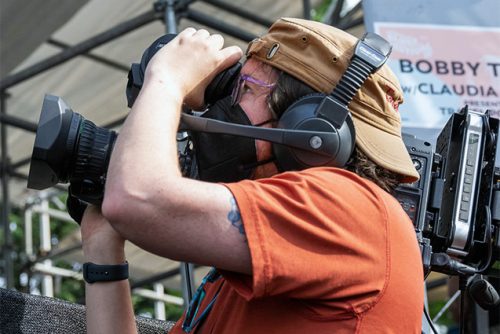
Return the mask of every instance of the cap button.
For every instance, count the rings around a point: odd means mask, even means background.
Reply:
[[[275,55],[279,48],[279,44],[277,43],[275,43],[275,45],[274,43],[268,52],[266,56],[267,59],[271,59]]]

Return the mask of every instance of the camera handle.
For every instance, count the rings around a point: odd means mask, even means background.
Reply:
[[[466,334],[466,323],[465,310],[467,298],[468,296],[478,305],[484,310],[488,311],[496,307],[500,303],[500,299],[494,287],[480,275],[467,276],[465,275],[459,275],[459,288],[461,300],[460,303],[460,317],[459,321],[460,325],[460,334]],[[469,306],[474,307],[474,303]]]

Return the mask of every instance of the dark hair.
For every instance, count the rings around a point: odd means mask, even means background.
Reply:
[[[317,93],[314,89],[288,74],[280,70],[276,83],[271,92],[268,98],[268,104],[273,115],[277,119],[279,119],[286,109],[294,102],[301,97],[310,94]]]
[[[268,104],[274,118],[278,119],[291,104],[301,97],[310,94],[317,92],[299,80],[286,73],[281,71],[268,99]],[[367,157],[356,145],[350,160],[347,164],[346,169],[351,171],[362,177],[369,179],[387,192],[392,193],[400,182],[401,178],[399,174],[390,171],[379,166]]]
[[[386,191],[392,193],[401,181],[401,176],[398,174],[379,166],[366,156],[363,151],[359,149],[357,145],[356,145],[350,159],[345,168],[348,170],[353,172],[360,176],[370,180]]]

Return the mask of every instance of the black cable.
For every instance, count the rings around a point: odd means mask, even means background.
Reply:
[[[424,314],[426,318],[426,320],[427,320],[430,327],[435,334],[439,334],[439,333],[436,328],[435,328],[431,319],[430,320],[430,315],[428,313],[426,308],[424,306]]]
[[[465,312],[465,302],[466,298],[465,293],[462,293],[461,297],[460,310],[460,334],[465,334]]]
[[[485,207],[486,213],[486,225],[485,236],[486,242],[488,246],[488,255],[487,260],[484,265],[480,268],[477,269],[477,273],[481,273],[488,268],[491,263],[493,250],[491,239],[491,231],[492,217],[490,208],[487,204]]]
[[[190,264],[185,262],[185,263],[182,264],[184,268],[185,276],[185,281],[188,303],[192,301],[193,296],[192,278]]]
[[[465,334],[465,326],[466,322],[465,315],[465,307],[467,295],[466,290],[467,286],[469,282],[469,277],[465,276],[459,276],[459,288],[461,292],[461,296],[460,309],[459,314],[460,334]]]

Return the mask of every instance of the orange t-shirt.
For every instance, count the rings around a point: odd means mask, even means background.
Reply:
[[[206,319],[196,328],[195,333],[398,333],[421,333],[421,324],[424,294],[423,273],[420,253],[412,223],[395,198],[371,182],[345,170],[325,167],[320,167],[297,172],[287,172],[268,179],[227,184],[237,201],[251,252],[253,275],[249,276],[222,271],[223,278],[207,286],[207,292],[200,309],[204,309],[218,290],[219,294],[213,308]],[[170,333],[182,333],[182,318]]]

